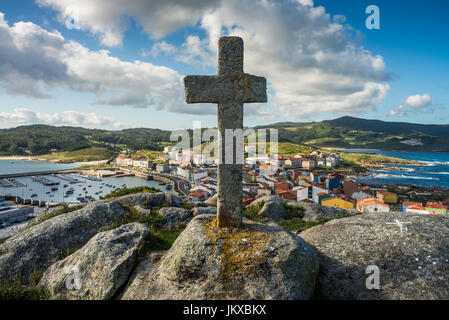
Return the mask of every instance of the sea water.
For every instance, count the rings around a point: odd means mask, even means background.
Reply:
[[[367,153],[409,160],[419,161],[419,165],[392,165],[392,167],[398,167],[403,169],[402,171],[383,169],[369,169],[370,176],[361,176],[357,179],[360,183],[371,184],[405,184],[429,187],[442,187],[449,188],[449,153],[410,152],[403,152],[361,149],[346,149],[345,152],[358,153]]]

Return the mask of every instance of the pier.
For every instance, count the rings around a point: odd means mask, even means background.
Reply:
[[[85,183],[85,181],[77,180],[79,179],[69,177],[61,174],[54,174],[54,178],[55,177],[59,179],[64,181],[69,182],[69,184]]]
[[[35,182],[41,183],[42,185],[47,186],[53,186],[61,184],[59,182],[55,182],[44,177],[40,176],[32,176],[31,179]]]
[[[74,169],[71,169],[67,170],[58,170],[46,171],[36,172],[20,173],[6,174],[0,175],[0,179],[7,179],[14,178],[27,177],[38,176],[49,175],[60,174],[79,173],[80,171],[81,170]]]
[[[25,185],[19,181],[13,178],[3,178],[5,179],[0,179],[0,187],[9,188],[22,187],[26,187],[26,185]]]

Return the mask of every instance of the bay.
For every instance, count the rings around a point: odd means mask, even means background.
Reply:
[[[75,178],[80,181],[76,183],[70,183],[66,180],[54,175],[48,175],[40,176],[55,182],[60,182],[55,186],[58,190],[51,191],[52,186],[45,186],[39,182],[33,181],[32,177],[21,177],[14,179],[25,186],[23,187],[0,187],[0,195],[20,196],[27,199],[31,198],[32,193],[38,195],[32,199],[55,202],[78,203],[77,197],[91,196],[96,199],[109,193],[118,188],[144,186],[154,187],[166,192],[165,184],[160,184],[160,182],[132,176],[122,177],[106,177],[100,180],[92,180],[87,177],[71,174],[64,174],[63,177]],[[78,164],[56,164],[48,162],[21,160],[0,160],[0,174],[34,172],[77,168]],[[65,194],[70,188],[73,188],[73,194]]]
[[[404,184],[428,187],[438,187],[449,188],[449,153],[410,152],[388,151],[369,149],[346,149],[341,151],[353,153],[366,153],[398,158],[402,159],[419,161],[419,165],[394,165],[394,167],[399,167],[405,169],[402,171],[383,169],[369,169],[370,176],[358,176],[359,183],[372,184]]]

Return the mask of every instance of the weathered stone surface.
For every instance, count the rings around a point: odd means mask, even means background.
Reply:
[[[304,216],[301,218],[305,221],[317,221],[320,219],[327,219],[336,218],[340,216],[347,215],[352,215],[360,213],[355,210],[347,210],[335,207],[323,206],[313,203],[301,202],[287,201],[286,204],[287,207],[300,208],[304,208]]]
[[[176,224],[177,223],[190,221],[191,217],[189,210],[183,208],[171,207],[164,207],[159,210],[159,214],[163,217],[165,218],[166,222],[163,228],[170,228]]]
[[[159,193],[143,193],[128,195],[116,198],[112,198],[104,201],[109,202],[116,202],[128,205],[134,206],[139,205],[145,208],[160,207],[167,206],[165,207],[172,206],[178,206],[180,201],[179,197],[173,195],[168,193],[161,192]]]
[[[267,102],[266,87],[266,79],[248,74],[218,76],[188,76],[184,78],[186,97],[186,103],[215,103],[238,102],[242,103],[263,102]]]
[[[439,215],[416,215],[400,213],[376,213],[333,220],[325,224],[301,232],[300,236],[317,249],[320,259],[320,269],[316,291],[320,297],[330,299],[449,299],[449,216]],[[366,280],[372,273],[366,274],[366,268],[371,265],[376,265],[380,271],[380,290],[367,290],[366,285]],[[394,224],[396,219],[405,225],[401,234],[399,226]]]
[[[43,272],[52,264],[57,261],[59,255],[67,250],[73,250],[81,247],[102,228],[107,226],[116,220],[122,217],[126,212],[125,208],[118,203],[110,202],[98,201],[87,205],[83,208],[79,210],[57,216],[26,229],[16,234],[0,246],[0,280],[6,280],[17,277],[24,283],[28,283],[29,279],[33,272]]]
[[[318,270],[317,253],[299,237],[275,224],[261,224],[245,219],[241,229],[216,228],[214,215],[201,215],[194,218],[161,260],[154,259],[143,263],[124,293],[122,299],[281,299],[308,299],[312,295]]]
[[[134,208],[143,215],[151,215],[151,209],[143,207],[142,205],[135,205]]]
[[[215,207],[195,207],[197,208],[193,208],[191,211],[193,217],[200,215],[207,214],[211,214],[216,215],[217,211],[217,208]]]
[[[123,293],[119,298],[125,300],[141,300],[148,295],[147,288],[148,282],[148,277],[152,271],[154,271],[159,265],[161,260],[166,253],[166,251],[158,251],[156,252],[151,252],[146,260],[142,261],[139,266],[136,272],[132,276],[129,281],[129,284]]]
[[[119,288],[127,281],[135,265],[139,246],[148,235],[150,230],[144,225],[139,223],[131,223],[109,231],[98,233],[83,247],[64,259],[55,263],[46,270],[39,284],[49,295],[52,299],[77,300],[99,300],[108,299],[114,296]],[[69,289],[65,284],[69,282]]]
[[[278,197],[274,196],[266,196],[258,199],[252,202],[248,207],[259,206],[263,203],[262,207],[259,211],[259,215],[262,217],[268,218],[275,221],[279,220],[283,218],[286,211],[284,205],[280,201],[284,201]]]
[[[234,131],[243,129],[243,103],[262,102],[267,102],[266,83],[265,78],[245,74],[243,70],[244,42],[240,37],[221,37],[218,44],[218,76],[188,76],[184,79],[186,98],[186,103],[218,103],[218,134],[219,146],[218,155],[219,163],[217,173],[218,180],[217,189],[217,222],[220,227],[238,227],[242,221],[242,171],[243,143],[234,142],[233,134],[227,137],[227,131]]]

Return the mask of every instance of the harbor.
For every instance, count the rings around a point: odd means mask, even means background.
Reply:
[[[14,177],[6,176],[0,176],[0,195],[8,197],[14,197],[14,201],[22,204],[40,206],[40,207],[49,205],[62,203],[73,204],[85,203],[97,200],[111,192],[126,188],[130,188],[140,186],[147,186],[156,188],[162,191],[167,191],[172,188],[172,182],[166,179],[162,182],[153,179],[152,175],[141,174],[137,177],[134,173],[118,171],[110,171],[114,173],[109,176],[97,177],[91,175],[87,175],[81,170],[74,170],[72,169],[68,171],[64,170],[55,172],[50,172],[46,171],[41,174],[37,172],[21,174],[13,174]]]

